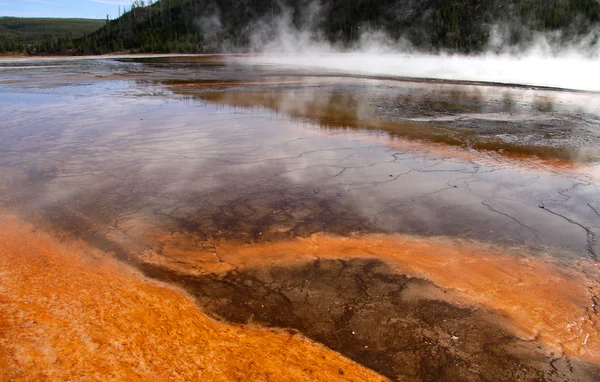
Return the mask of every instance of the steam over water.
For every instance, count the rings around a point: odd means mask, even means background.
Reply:
[[[522,56],[488,54],[479,56],[407,54],[395,53],[356,53],[339,53],[284,55],[265,55],[239,59],[240,62],[249,62],[255,64],[291,65],[315,69],[367,75],[440,79],[449,80],[485,82],[550,87],[591,91],[600,91],[599,60],[576,55],[552,56],[529,54]]]

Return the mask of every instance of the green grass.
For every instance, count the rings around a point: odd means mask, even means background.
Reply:
[[[32,18],[0,17],[0,42],[7,43],[9,42],[23,44],[34,44],[44,40],[57,38],[61,38],[70,33],[73,38],[81,37],[86,33],[90,33],[100,28],[105,24],[105,20],[91,19]]]

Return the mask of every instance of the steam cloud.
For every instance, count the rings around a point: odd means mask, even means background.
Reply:
[[[600,91],[600,80],[598,60],[600,53],[600,31],[597,27],[587,36],[565,43],[560,33],[533,33],[527,45],[512,46],[506,43],[508,31],[500,25],[492,27],[487,52],[476,55],[463,55],[448,53],[435,54],[419,52],[405,39],[393,40],[381,31],[364,29],[356,43],[349,47],[329,42],[317,26],[321,16],[321,9],[318,2],[314,2],[305,10],[299,27],[293,25],[291,11],[284,9],[277,17],[259,21],[250,27],[250,51],[257,54],[236,61],[252,64],[301,67],[313,70],[339,72],[362,75],[431,78],[451,80],[476,81],[551,87],[592,91]]]

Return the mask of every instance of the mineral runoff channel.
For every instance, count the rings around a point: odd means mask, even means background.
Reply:
[[[600,379],[600,336],[598,329],[600,190],[599,182],[600,96],[595,93],[521,87],[351,76],[264,65],[248,65],[222,57],[147,58],[0,62],[0,376],[6,380],[121,379],[142,380],[388,380],[410,381],[555,380],[591,381]]]

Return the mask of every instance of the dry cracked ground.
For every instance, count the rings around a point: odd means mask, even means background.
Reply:
[[[0,62],[0,375],[5,380],[125,379],[154,380],[201,380],[591,381],[600,379],[600,341],[598,311],[600,235],[600,95],[592,93],[478,84],[398,80],[250,65],[223,57],[180,57],[176,58],[12,61]]]

